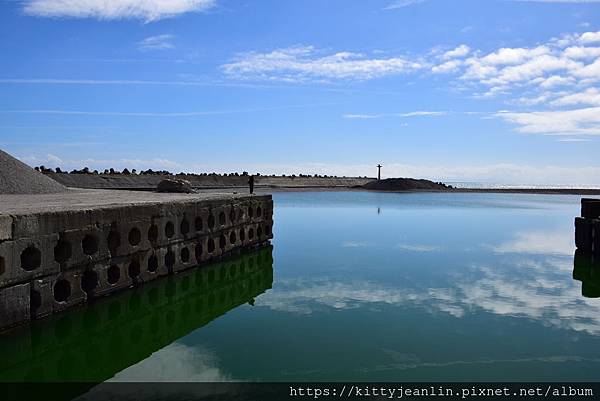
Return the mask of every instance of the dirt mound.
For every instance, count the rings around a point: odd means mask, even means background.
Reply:
[[[371,181],[362,187],[369,190],[390,191],[417,191],[421,190],[428,191],[438,191],[451,189],[451,187],[441,183],[436,183],[428,180],[407,178],[393,178],[375,181]]]
[[[37,194],[67,192],[67,188],[52,179],[33,169],[0,149],[0,194]]]

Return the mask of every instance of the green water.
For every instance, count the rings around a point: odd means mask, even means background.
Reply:
[[[600,295],[600,267],[592,267],[587,259],[578,256],[575,271],[573,219],[579,212],[579,196],[476,194],[388,194],[349,192],[341,193],[275,193],[275,221],[273,247],[220,265],[199,269],[35,324],[0,338],[0,377],[4,380],[106,380],[129,381],[318,380],[415,381],[475,380],[522,381],[553,380],[571,381],[600,379],[600,299],[589,298]]]

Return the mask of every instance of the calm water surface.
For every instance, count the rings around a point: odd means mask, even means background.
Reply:
[[[206,268],[72,312],[25,328],[27,341],[2,338],[5,354],[12,354],[0,367],[4,380],[201,380],[206,381],[223,380],[440,380],[599,380],[600,365],[600,300],[582,296],[582,282],[572,278],[584,279],[586,296],[600,295],[600,278],[574,270],[573,217],[579,214],[579,196],[479,194],[390,194],[346,192],[342,193],[275,193],[275,220],[273,248],[214,267],[212,281]]]

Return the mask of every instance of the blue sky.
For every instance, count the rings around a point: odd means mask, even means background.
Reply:
[[[448,181],[484,181],[511,184],[600,185],[600,1],[432,0],[305,0],[301,1],[183,0],[27,0],[0,2],[0,146],[30,164],[74,168],[146,168],[193,171],[375,175],[377,162],[384,164],[383,176],[415,176]]]

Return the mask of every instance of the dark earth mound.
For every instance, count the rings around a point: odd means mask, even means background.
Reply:
[[[436,183],[428,180],[407,178],[391,178],[388,179],[372,181],[364,185],[363,188],[370,190],[387,191],[440,191],[449,190],[453,187],[440,183]]]
[[[67,188],[54,180],[33,169],[0,149],[0,194],[41,194],[66,192]]]

